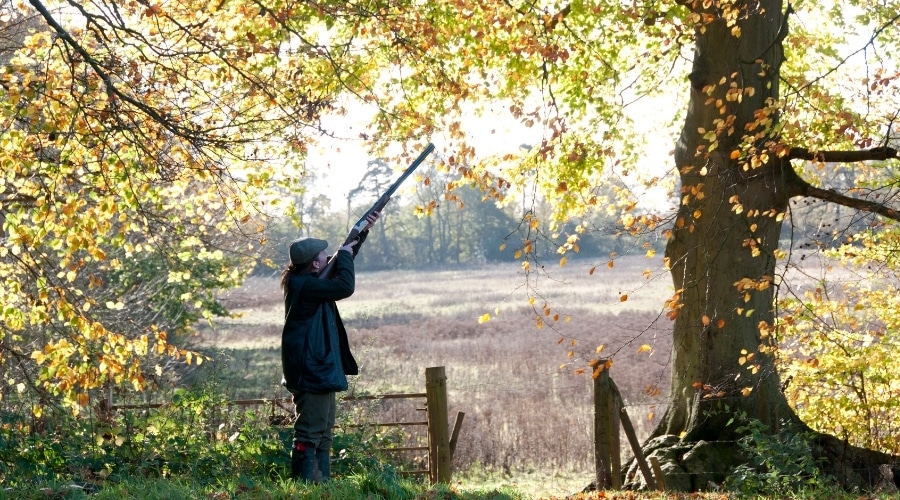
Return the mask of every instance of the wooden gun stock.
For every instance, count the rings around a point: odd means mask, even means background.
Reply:
[[[341,246],[345,246],[356,240],[361,232],[367,224],[367,217],[374,212],[381,212],[397,189],[427,157],[436,147],[430,143],[402,174],[375,203],[357,222],[350,230],[346,238]],[[326,265],[318,275],[319,279],[329,279],[333,276],[334,270],[334,263],[338,250],[330,257]]]

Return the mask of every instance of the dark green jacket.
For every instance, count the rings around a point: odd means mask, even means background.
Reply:
[[[335,302],[353,295],[355,287],[354,257],[365,237],[363,236],[354,249],[354,255],[343,251],[338,252],[334,264],[334,276],[330,279],[320,279],[313,273],[301,273],[290,276],[284,291],[285,309],[285,320],[281,343],[283,374],[282,384],[291,392],[322,393],[344,391],[348,388],[346,375],[358,375],[358,365],[350,350],[347,334]]]

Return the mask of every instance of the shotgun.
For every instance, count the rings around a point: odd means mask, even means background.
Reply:
[[[396,190],[405,180],[426,158],[436,147],[430,143],[423,151],[391,186],[378,199],[372,207],[368,210],[364,214],[351,229],[347,237],[341,246],[345,246],[355,240],[363,229],[367,224],[366,218],[373,212],[381,212],[386,205]],[[321,279],[328,279],[332,277],[334,270],[333,263],[338,251],[330,257],[328,262],[318,276]]]

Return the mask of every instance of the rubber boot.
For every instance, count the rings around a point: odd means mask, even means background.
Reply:
[[[321,482],[326,482],[330,480],[331,473],[330,470],[330,449],[316,449],[316,460],[319,472],[321,476],[320,479]]]
[[[312,445],[296,442],[291,451],[291,479],[312,483],[316,466],[316,450]]]

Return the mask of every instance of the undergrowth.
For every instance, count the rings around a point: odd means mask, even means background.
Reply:
[[[104,412],[95,408],[76,417],[64,412],[43,412],[41,418],[25,418],[22,412],[3,412],[0,422],[0,499],[92,498],[179,499],[277,498],[382,499],[524,499],[528,496],[506,488],[458,491],[446,485],[429,485],[425,479],[404,476],[397,472],[403,464],[390,464],[378,450],[398,437],[374,433],[371,426],[336,434],[332,455],[334,480],[326,484],[305,484],[289,480],[292,428],[283,421],[276,425],[256,411],[233,407],[214,385],[192,390],[177,390],[170,404],[162,407]]]
[[[538,498],[523,492],[524,485],[510,484],[471,470],[459,474],[450,485],[430,485],[425,478],[403,475],[402,465],[378,452],[398,436],[373,434],[372,427],[345,427],[354,431],[336,434],[332,456],[334,479],[326,484],[306,484],[289,480],[289,446],[293,430],[282,421],[276,425],[266,416],[230,405],[214,385],[197,389],[175,391],[171,404],[157,409],[137,409],[106,413],[96,410],[76,416],[62,412],[44,412],[41,418],[25,418],[22,413],[4,412],[0,417],[0,499],[90,498],[95,499],[310,499],[327,498],[332,500],[379,499],[513,500]],[[756,422],[741,420],[748,437],[740,443],[744,453],[753,458],[756,467],[736,472],[732,493],[680,494],[621,492],[572,493],[567,499],[750,498],[818,498],[850,498],[817,476],[802,436],[792,441],[769,435]],[[534,471],[545,484],[553,481],[554,470]]]

